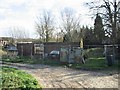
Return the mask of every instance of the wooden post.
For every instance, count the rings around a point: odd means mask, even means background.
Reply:
[[[23,58],[23,46],[21,46],[21,55]]]
[[[80,38],[80,48],[83,48],[83,38]]]
[[[31,60],[33,56],[32,53],[32,46],[31,48]]]

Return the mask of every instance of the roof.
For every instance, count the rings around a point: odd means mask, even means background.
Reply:
[[[22,44],[26,44],[31,43],[33,42],[18,42],[19,45],[19,43]]]
[[[10,46],[10,48],[9,46],[7,50],[10,51],[17,51],[17,48],[14,46]]]

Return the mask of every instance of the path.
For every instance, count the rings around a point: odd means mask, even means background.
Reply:
[[[59,67],[55,67],[44,65],[35,65],[19,64],[12,64],[12,62],[9,66],[15,67],[19,69],[21,69],[34,76],[43,87],[48,88],[118,88],[118,74],[112,74],[114,75],[108,74],[97,72],[90,71],[78,70],[74,70],[69,68]],[[2,64],[5,65],[7,65],[9,64]]]

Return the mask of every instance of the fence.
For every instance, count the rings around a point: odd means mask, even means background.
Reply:
[[[93,57],[94,55],[94,57],[97,56],[104,56],[106,60],[106,63],[110,66],[114,64],[114,63],[118,63],[118,62],[120,59],[120,45],[118,44],[114,45],[86,45],[83,47],[87,50],[90,50],[90,55],[91,53]],[[93,54],[91,51],[94,50]],[[96,48],[96,53],[95,51]]]

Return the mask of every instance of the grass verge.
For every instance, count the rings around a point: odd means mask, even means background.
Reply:
[[[85,64],[73,64],[72,63],[71,68],[81,69],[88,70],[116,70],[117,71],[120,66],[120,64],[118,63],[115,64],[111,66],[108,66],[106,63],[106,61],[104,57],[99,58],[101,57],[97,58],[90,58],[88,61],[87,60]]]
[[[30,64],[41,64],[55,66],[62,66],[63,65],[59,60],[53,59],[47,59],[49,58],[41,59],[33,59],[35,58],[31,59],[30,57],[18,57],[14,58],[2,58],[2,62],[8,62],[13,63],[17,63]]]

